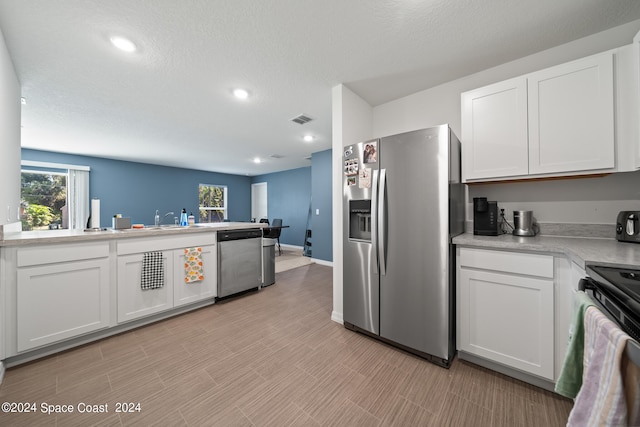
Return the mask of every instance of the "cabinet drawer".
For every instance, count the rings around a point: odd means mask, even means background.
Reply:
[[[109,242],[100,242],[102,243],[78,244],[53,245],[19,248],[17,251],[17,267],[22,267],[55,263],[101,258],[105,258],[109,256]]]
[[[177,249],[200,246],[208,246],[216,243],[216,233],[190,233],[190,234],[163,236],[144,238],[128,239],[117,242],[117,251],[118,255],[123,255],[147,252],[148,251],[159,251]]]
[[[466,267],[499,271],[509,273],[542,277],[549,278],[553,278],[554,273],[553,260],[553,256],[519,252],[490,250],[474,248],[469,248],[461,247],[459,260],[461,267]]]

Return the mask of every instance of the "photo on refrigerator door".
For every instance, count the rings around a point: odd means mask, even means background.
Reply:
[[[358,160],[356,159],[348,159],[350,160],[345,160],[344,165],[344,172],[346,176],[356,175],[358,172]]]
[[[362,168],[359,173],[359,188],[371,188],[371,168]]]
[[[364,152],[364,156],[363,163],[376,163],[377,161],[377,142],[370,142],[365,144]]]

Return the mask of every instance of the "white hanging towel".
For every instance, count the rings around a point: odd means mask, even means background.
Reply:
[[[630,374],[621,367],[630,365],[624,362],[626,345],[630,337],[613,322],[606,317],[597,307],[591,306],[585,311],[585,333],[583,382],[569,417],[567,425],[573,427],[625,426],[629,424],[629,411],[625,394],[634,389],[637,393],[638,383],[633,384],[624,379]]]

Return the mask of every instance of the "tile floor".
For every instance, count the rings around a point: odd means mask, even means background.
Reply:
[[[260,291],[185,314],[8,370],[0,390],[0,402],[35,403],[35,413],[0,413],[0,426],[129,426],[428,426],[565,426],[572,402],[554,394],[456,359],[449,370],[437,366],[351,331],[330,320],[332,308],[332,268],[311,264],[277,273],[276,284]],[[75,412],[44,414],[44,404],[61,411],[68,404]],[[88,407],[103,412],[81,413]]]

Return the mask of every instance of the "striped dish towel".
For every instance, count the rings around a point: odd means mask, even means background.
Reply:
[[[185,262],[184,266],[185,270],[185,283],[189,283],[204,280],[204,273],[202,257],[202,247],[195,247],[191,248],[184,248]]]
[[[154,251],[150,252],[145,252],[143,256],[141,279],[141,289],[144,290],[154,289],[163,287],[164,283],[164,276],[163,253],[159,251]]]
[[[585,311],[585,334],[583,382],[568,420],[567,426],[585,427],[590,426],[624,426],[628,425],[624,378],[621,361],[626,355],[626,345],[630,337],[596,307],[592,306]],[[637,389],[638,384],[631,385]]]

